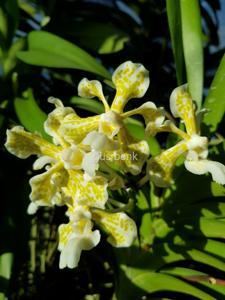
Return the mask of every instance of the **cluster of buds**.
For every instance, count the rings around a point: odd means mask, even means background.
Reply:
[[[109,211],[108,206],[109,200],[108,189],[126,188],[122,174],[130,173],[135,176],[141,173],[143,166],[147,165],[146,172],[146,177],[159,187],[165,187],[170,185],[172,181],[172,171],[179,156],[185,155],[185,168],[195,174],[211,173],[214,181],[225,185],[225,166],[218,162],[207,160],[208,150],[208,139],[199,135],[193,103],[186,86],[179,87],[173,91],[170,100],[170,106],[173,116],[181,118],[185,122],[186,131],[182,131],[171,121],[166,119],[166,114],[163,108],[157,108],[153,102],[148,102],[135,109],[124,112],[124,107],[130,99],[143,97],[149,86],[149,73],[141,64],[137,64],[127,61],[119,66],[113,74],[112,80],[117,91],[110,107],[103,93],[100,81],[84,79],[79,83],[78,92],[81,97],[90,98],[96,97],[103,103],[105,110],[104,114],[83,118],[79,117],[71,107],[65,107],[59,99],[52,98],[48,100],[55,105],[55,109],[49,114],[44,126],[46,133],[51,137],[52,143],[44,139],[38,134],[27,132],[21,126],[16,126],[7,131],[7,140],[5,145],[8,151],[20,158],[24,159],[32,155],[37,155],[38,157],[33,166],[34,170],[45,168],[44,173],[35,176],[30,179],[31,192],[30,196],[31,202],[28,208],[28,214],[34,214],[40,206],[67,205],[68,223],[59,226],[59,234],[60,268],[68,267],[72,268],[77,267],[82,250],[90,250],[100,242],[100,233],[98,229],[93,229],[94,223],[105,230],[108,235],[108,242],[117,247],[129,247],[137,235],[136,223],[123,211]],[[149,146],[146,140],[137,141],[127,130],[124,124],[124,119],[138,114],[143,115],[146,127],[146,135],[155,135],[159,132],[172,132],[178,135],[181,139],[175,146],[162,152],[158,156],[149,158],[150,154]]]

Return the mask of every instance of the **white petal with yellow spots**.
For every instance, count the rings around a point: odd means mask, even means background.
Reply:
[[[77,267],[80,259],[81,253],[84,250],[90,250],[98,244],[100,240],[100,233],[98,230],[92,231],[93,224],[91,220],[87,218],[81,218],[75,222],[70,222],[67,224],[63,224],[59,226],[59,244],[58,248],[61,253],[60,256],[60,260],[59,265],[60,269],[67,267],[69,268],[73,268]]]
[[[134,98],[139,98],[143,97],[146,92],[148,88],[150,83],[149,76],[149,72],[145,69],[143,65],[131,62],[132,61],[127,61],[120,65],[115,71],[112,76],[112,80],[116,88],[116,95],[114,99],[112,104],[111,109],[117,112],[121,113],[129,99]]]
[[[124,213],[122,212],[112,213],[101,210],[94,209],[92,212],[93,219],[101,226],[103,227],[103,228],[109,236],[107,240],[111,244],[116,247],[130,247],[137,235],[137,231],[135,222],[128,216]]]
[[[179,157],[183,154],[188,151],[188,147],[185,141],[180,142],[174,146],[164,151],[160,154],[150,159],[148,163],[147,171],[150,177],[150,180],[154,182],[157,186],[161,187],[165,187],[169,186],[172,182],[172,172],[176,162]]]

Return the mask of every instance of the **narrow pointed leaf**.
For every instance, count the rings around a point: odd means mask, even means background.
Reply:
[[[166,3],[168,21],[171,39],[173,53],[175,61],[176,71],[177,81],[178,85],[185,83],[185,74],[184,57],[183,48],[182,37],[181,16],[180,6],[180,2],[175,0],[167,0]]]
[[[183,44],[184,54],[186,69],[189,91],[196,102],[199,110],[201,107],[202,96],[203,86],[203,43],[202,39],[201,18],[200,9],[198,0],[180,0],[181,10],[182,30]]]

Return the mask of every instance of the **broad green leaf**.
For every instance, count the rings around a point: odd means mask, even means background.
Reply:
[[[221,61],[218,69],[212,83],[207,97],[204,103],[204,108],[208,109],[210,111],[206,114],[205,114],[203,122],[207,125],[208,125],[211,132],[213,132],[217,130],[218,126],[222,119],[224,115],[225,111],[225,101],[224,97],[225,93],[225,55],[224,55]]]
[[[167,275],[154,272],[143,271],[142,269],[137,269],[133,268],[130,271],[128,267],[129,272],[126,271],[126,273],[133,284],[142,289],[148,293],[152,293],[160,291],[169,291],[176,292],[189,295],[205,300],[210,300],[214,299],[214,298],[197,288],[183,281],[172,276]]]
[[[202,39],[201,18],[200,9],[198,0],[180,0],[181,12],[182,33],[184,54],[186,69],[188,85],[189,91],[192,97],[196,101],[198,108],[198,110],[201,109],[201,105],[203,88],[203,43]]]
[[[201,219],[200,217],[200,228],[203,234],[208,237],[213,238],[225,238],[225,222],[220,220],[221,219],[210,218],[206,218],[202,217]]]
[[[171,268],[168,268],[161,270],[161,272],[170,275],[178,276],[183,278],[189,281],[198,283],[198,285],[203,286],[205,286],[212,290],[225,296],[225,288],[224,283],[220,285],[220,280],[217,280],[211,276],[205,273],[204,273],[191,269],[179,267],[175,267]],[[211,278],[211,282],[209,281]]]
[[[180,1],[174,0],[167,0],[166,3],[168,21],[171,39],[173,53],[175,61],[176,71],[177,81],[178,85],[184,84],[185,82],[185,74],[184,57],[183,48],[182,35],[181,20]]]
[[[15,98],[14,103],[16,113],[19,120],[24,127],[28,130],[32,132],[39,132],[44,138],[49,139],[51,138],[45,133],[43,125],[47,117],[47,115],[40,109],[35,100],[31,89],[29,89],[23,94],[24,98]]]
[[[216,256],[221,258],[224,262],[225,260],[225,243],[221,241],[217,241],[210,239],[206,239],[208,240],[204,241],[204,251],[208,253]],[[197,240],[192,240],[192,245],[196,247],[196,248],[200,246],[201,242],[200,244],[199,239],[195,239]]]
[[[110,73],[99,63],[91,56],[86,52],[77,46],[57,36],[47,32],[43,31],[34,31],[29,34],[28,38],[29,50],[27,51],[22,51],[18,53],[18,57],[23,61],[29,64],[40,66],[48,67],[65,68],[78,69],[91,72],[102,76],[107,79],[111,79]]]
[[[75,104],[75,108],[76,107],[92,112],[96,114],[99,114],[104,113],[104,107],[102,103],[98,101],[93,99],[83,98],[76,96],[75,96],[71,98],[70,102],[71,104]]]
[[[222,260],[211,254],[205,252],[204,249],[197,249],[193,248],[192,242],[187,240],[181,242],[179,241],[177,242],[175,238],[173,243],[166,243],[158,244],[154,246],[154,253],[161,257],[162,260],[160,269],[161,268],[167,264],[168,264],[180,261],[191,260],[202,263],[204,264],[220,270],[223,271],[225,270],[225,262]],[[200,247],[200,242],[199,245]]]

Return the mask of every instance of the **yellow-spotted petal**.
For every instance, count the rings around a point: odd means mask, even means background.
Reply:
[[[135,222],[128,216],[125,213],[121,212],[115,213],[111,213],[101,210],[94,209],[92,212],[93,219],[109,234],[108,241],[110,243],[114,246],[117,247],[129,247],[137,236],[137,231]]]
[[[64,119],[66,115],[73,113],[75,114],[74,110],[72,108],[68,107],[64,107],[62,102],[58,99],[52,97],[48,99],[48,101],[56,106],[56,108],[49,114],[47,119],[44,125],[45,130],[49,135],[53,137],[53,140],[56,145],[61,144],[62,146],[64,145],[64,141],[63,137],[59,132],[59,128],[63,119]]]
[[[106,111],[110,110],[109,109],[109,106],[104,96],[101,83],[100,82],[96,80],[92,80],[90,81],[86,78],[85,78],[81,80],[78,86],[78,93],[80,97],[87,98],[91,98],[96,97],[103,102]]]
[[[169,186],[172,182],[172,172],[175,165],[176,160],[189,149],[188,148],[186,142],[182,141],[183,142],[180,142],[174,146],[164,151],[160,154],[157,156],[150,159],[148,163],[148,172],[150,176],[150,180],[152,180],[155,184],[156,185],[160,187],[165,187]]]
[[[111,107],[114,111],[118,112],[122,112],[124,107],[129,99],[134,98],[139,98],[143,97],[147,90],[150,82],[149,77],[149,72],[145,69],[143,65],[131,62],[132,61],[127,61],[120,65],[115,71],[113,75],[112,80],[116,87],[116,95]]]
[[[131,143],[127,145],[125,150],[121,147],[119,150],[111,151],[105,151],[103,156],[101,158],[107,161],[113,162],[120,167],[123,171],[128,172],[129,172],[134,175],[136,175],[140,173],[144,164],[146,161],[149,155],[149,149],[148,145],[146,141],[141,141],[137,143]]]
[[[60,225],[59,230],[59,244],[58,248],[61,252],[60,257],[60,261],[59,265],[60,269],[67,267],[70,268],[74,268],[78,265],[80,258],[82,250],[90,250],[98,244],[100,240],[100,234],[98,230],[92,231],[93,224],[89,219],[83,218],[76,222],[72,222],[65,224]]]
[[[86,136],[89,132],[93,131],[98,129],[100,117],[99,115],[85,118],[81,118],[75,114],[68,114],[63,120],[60,127],[59,131],[60,135],[62,135],[67,142],[71,144],[77,144],[81,142]]]
[[[128,150],[129,148],[127,159],[124,161],[129,172],[130,172],[134,175],[136,175],[140,173],[144,164],[146,161],[150,153],[148,143],[144,140],[137,143],[133,143],[128,146]]]
[[[81,149],[75,145],[72,145],[72,146],[63,150],[61,156],[63,162],[66,169],[71,169],[78,170],[82,168],[82,162],[85,155],[85,152]]]
[[[41,174],[35,176],[30,179],[30,184],[32,190],[30,196],[31,201],[35,203],[38,206],[47,206],[60,205],[65,204],[62,197],[61,188],[67,185],[68,177],[67,172],[63,169],[62,164],[58,163],[45,172]]]
[[[97,176],[93,179],[90,181],[85,180],[84,174],[81,171],[69,170],[69,181],[67,189],[65,191],[66,194],[71,196],[73,200],[75,206],[78,205],[86,205],[90,207],[104,208],[106,203],[108,199],[107,186],[107,180],[102,177]]]
[[[187,90],[187,85],[183,85],[174,89],[170,97],[170,109],[174,117],[179,117],[184,121],[186,128],[186,130],[189,135],[196,134],[198,130],[197,127],[196,123],[195,112],[193,102],[191,97]]]
[[[123,126],[122,121],[120,117],[117,113],[113,111],[109,111],[109,112],[102,114],[101,113],[99,127],[99,131],[105,135],[109,138],[113,138],[119,131],[122,126]]]
[[[18,157],[24,159],[30,156],[31,155],[45,155],[50,157],[57,158],[57,155],[60,150],[60,147],[56,147],[56,146],[48,142],[42,138],[37,134],[28,132],[23,129],[24,128],[20,126],[16,126],[11,129],[12,130],[7,130],[7,140],[5,144],[5,146],[9,152]]]

